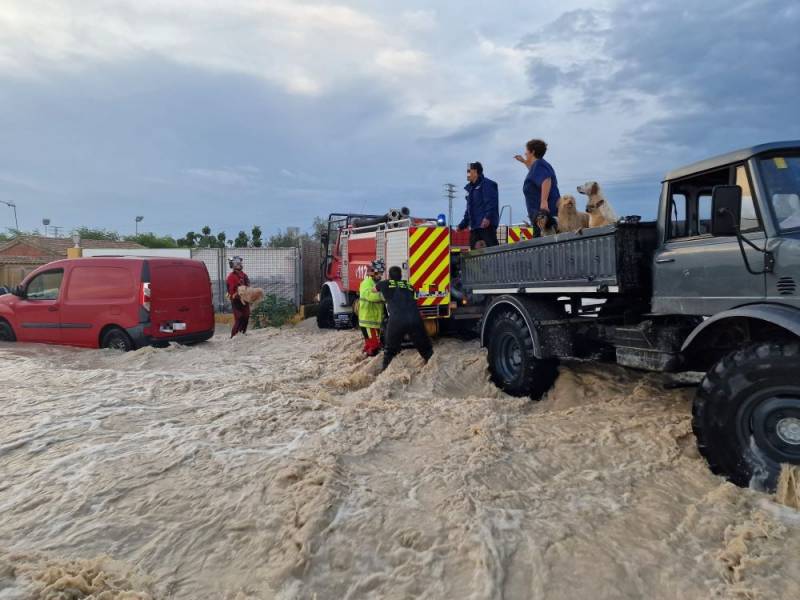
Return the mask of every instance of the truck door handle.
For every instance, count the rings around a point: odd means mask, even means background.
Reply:
[[[189,312],[189,307],[182,307],[177,310],[180,312]]]
[[[57,305],[52,305],[48,307],[48,311],[51,312],[56,312],[59,310],[59,306]]]
[[[675,262],[675,258],[660,258],[656,259],[656,264],[660,264],[671,263]]]

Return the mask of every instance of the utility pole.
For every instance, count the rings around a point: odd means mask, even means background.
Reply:
[[[54,232],[54,237],[59,238],[60,236],[60,230],[64,228],[61,226],[52,226],[51,228]]]
[[[15,229],[18,235],[19,233],[19,227],[17,215],[16,204],[11,202],[0,200],[0,203],[2,203],[13,209],[14,213],[15,225]]]
[[[444,186],[444,194],[448,201],[448,207],[449,211],[448,216],[448,226],[451,227],[453,226],[453,202],[455,198],[456,188],[454,184],[450,183],[446,183]]]

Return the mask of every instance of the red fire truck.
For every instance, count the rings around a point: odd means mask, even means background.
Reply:
[[[436,335],[440,329],[440,322],[452,318],[457,308],[460,317],[469,318],[470,312],[458,288],[458,255],[469,249],[469,231],[460,232],[446,225],[443,218],[431,219],[412,217],[406,208],[390,210],[386,215],[333,214],[329,215],[327,232],[323,237],[324,257],[322,267],[323,285],[320,294],[320,308],[317,320],[320,328],[349,328],[357,325],[358,291],[372,261],[382,259],[386,267],[399,266],[403,272],[403,277],[411,283],[417,292],[417,303],[429,334]],[[501,226],[497,232],[503,244],[533,238],[533,229],[525,226]]]

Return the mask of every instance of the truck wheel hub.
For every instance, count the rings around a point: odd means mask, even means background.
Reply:
[[[800,445],[800,419],[793,417],[787,417],[779,420],[776,425],[776,434],[784,443],[792,445]]]
[[[778,463],[800,464],[800,396],[796,394],[796,388],[780,390],[774,389],[766,392],[753,408],[751,415],[751,426],[750,430],[758,447],[762,449],[771,459]]]

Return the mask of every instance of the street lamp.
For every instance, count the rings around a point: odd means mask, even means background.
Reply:
[[[138,237],[138,224],[143,221],[144,217],[142,216],[136,216],[135,219],[135,232]]]
[[[16,204],[11,202],[0,200],[0,203],[2,203],[13,209],[14,213],[15,223],[16,232],[19,233],[19,226],[17,217]]]

